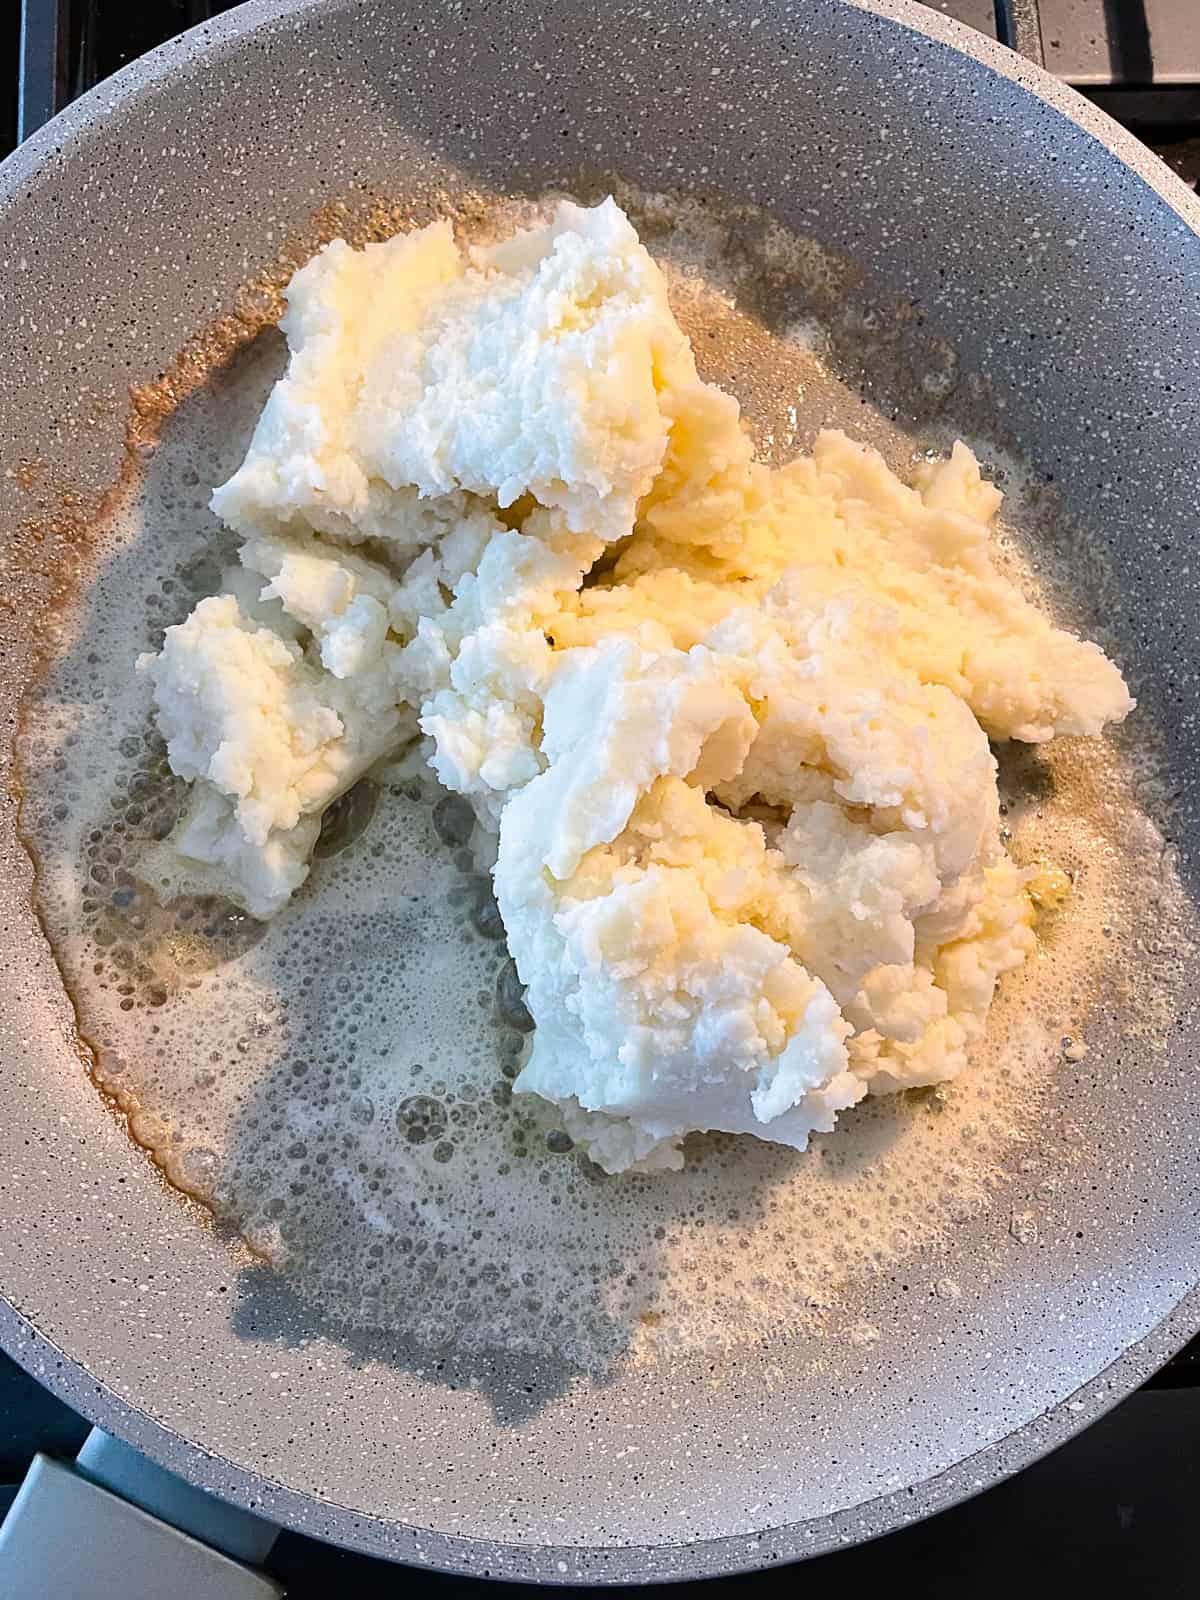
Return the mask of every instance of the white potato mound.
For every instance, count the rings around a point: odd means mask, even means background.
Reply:
[[[284,323],[291,359],[265,407],[244,463],[212,504],[243,540],[239,569],[139,666],[149,674],[172,768],[195,786],[185,817],[144,866],[161,893],[219,889],[256,916],[270,916],[303,881],[324,806],[420,730],[439,780],[468,798],[495,841],[495,893],[536,1028],[516,1089],[556,1103],[569,1133],[608,1171],[678,1168],[688,1131],[750,1133],[800,1148],[866,1094],[950,1080],[964,1069],[1000,979],[1034,949],[1032,903],[1001,842],[993,738],[1044,741],[1059,733],[1097,735],[1133,706],[1119,673],[1098,648],[1054,626],[993,565],[989,532],[1001,499],[964,445],[904,485],[875,452],[828,431],[809,457],[774,472],[755,461],[734,400],[700,380],[659,271],[612,200],[588,211],[564,202],[550,223],[489,250],[460,251],[445,223],[356,252],[336,240],[292,279]]]

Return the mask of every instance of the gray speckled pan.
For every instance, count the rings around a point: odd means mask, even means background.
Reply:
[[[1112,565],[1103,625],[1137,681],[1144,715],[1163,727],[1185,877],[1196,832],[1197,441],[1200,437],[1200,206],[1151,154],[1065,89],[981,38],[906,0],[559,4],[258,0],[131,65],[40,132],[0,171],[0,500],[17,570],[51,569],[41,583],[10,577],[0,603],[4,705],[13,707],[26,668],[35,611],[66,563],[80,517],[121,470],[128,385],[154,375],[323,204],[474,184],[538,190],[585,167],[643,184],[751,199],[858,264],[881,305],[907,300],[955,347],[962,370],[989,373],[988,406],[1037,472],[1056,479],[1065,513]],[[826,1350],[823,1370],[750,1352],[716,1373],[689,1365],[575,1389],[536,1412],[504,1403],[505,1373],[493,1374],[492,1399],[389,1360],[385,1342],[348,1345],[282,1304],[236,1315],[237,1274],[224,1247],[164,1189],[97,1097],[70,1044],[68,1005],[28,907],[29,873],[4,809],[0,890],[6,997],[0,1028],[1,1339],[11,1353],[75,1407],[192,1480],[306,1532],[405,1560],[479,1573],[570,1582],[699,1576],[782,1561],[888,1531],[1015,1471],[1117,1401],[1200,1326],[1200,1064],[1188,1018],[1154,1060],[1123,1044],[1119,1012],[1083,1067],[1060,1083],[1038,1158],[1051,1166],[1069,1127],[1085,1157],[1040,1215],[1040,1242],[1012,1249],[1004,1204],[963,1231],[944,1254],[962,1298],[912,1294],[904,1271],[881,1276],[869,1293],[877,1344]]]

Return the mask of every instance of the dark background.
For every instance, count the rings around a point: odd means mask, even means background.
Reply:
[[[1198,1339],[1140,1391],[1080,1436],[1041,1462],[966,1504],[867,1546],[816,1559],[803,1567],[708,1582],[705,1591],[772,1593],[802,1583],[816,1587],[848,1585],[852,1597],[871,1584],[899,1583],[928,1600],[1011,1600],[1012,1591],[1035,1597],[1089,1592],[1101,1596],[1137,1585],[1164,1600],[1200,1593],[1200,1349]],[[31,59],[35,25],[55,16],[59,48],[48,75],[58,107],[162,40],[227,8],[216,0],[25,0],[31,31],[25,47],[32,69],[48,63]],[[1200,85],[1157,83],[1153,56],[1132,54],[1112,38],[1113,83],[1088,86],[1091,96],[1135,130],[1192,185],[1200,178]],[[432,1596],[471,1593],[492,1596],[522,1587],[412,1572],[283,1534],[268,1563],[296,1600],[341,1594],[369,1599],[403,1590]],[[0,1354],[0,1512],[38,1449],[63,1458],[74,1456],[89,1426]],[[0,154],[12,149],[18,133],[17,87],[22,55],[21,8],[14,6],[0,29]],[[1140,0],[1104,0],[1103,16],[1135,31],[1144,19]],[[978,0],[931,0],[936,7],[975,22],[987,17]],[[1200,0],[1164,0],[1192,8],[1200,32]],[[1141,61],[1136,80],[1122,72],[1121,61]]]

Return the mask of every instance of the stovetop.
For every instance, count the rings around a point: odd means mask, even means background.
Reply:
[[[906,1582],[926,1600],[990,1600],[1016,1589],[1034,1597],[1090,1591],[1100,1596],[1137,1584],[1164,1600],[1198,1593],[1200,1522],[1193,1511],[1200,1493],[1200,1343],[1198,1338],[1138,1393],[1055,1454],[964,1505],[867,1546],[812,1560],[804,1568],[710,1582],[705,1591],[754,1589],[764,1595],[797,1583],[850,1585]],[[1194,187],[1200,182],[1200,0],[929,0],[933,7],[1002,39],[1015,13],[1036,19],[1033,43],[1048,67],[1134,130]],[[216,0],[22,0],[21,15],[0,26],[0,154],[56,110],[145,50],[230,7]],[[413,1584],[429,1595],[516,1590],[522,1587],[411,1572],[284,1534],[268,1563],[295,1600],[341,1592],[368,1600]],[[88,1425],[0,1355],[0,1513],[36,1449],[66,1458],[79,1449]]]

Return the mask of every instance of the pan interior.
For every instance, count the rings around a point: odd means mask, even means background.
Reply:
[[[535,1357],[593,1376],[621,1363],[785,1347],[800,1334],[834,1345],[883,1337],[869,1310],[871,1281],[1004,1198],[1000,1176],[1038,1136],[1056,1069],[1085,1051],[1100,992],[1120,975],[1149,1048],[1159,1048],[1176,1010],[1158,961],[1134,960],[1139,887],[1153,880],[1165,942],[1177,941],[1188,912],[1160,831],[1139,810],[1130,754],[1070,741],[1047,752],[1002,750],[1008,827],[1019,863],[1055,865],[1073,880],[1069,905],[1042,915],[1042,955],[1006,992],[975,1073],[955,1086],[875,1099],[804,1155],[748,1138],[694,1138],[684,1173],[612,1180],[573,1151],[546,1105],[510,1093],[529,1022],[489,886],[470,849],[470,814],[411,756],[393,762],[330,816],[314,880],[269,927],[208,896],[159,906],[141,881],[140,855],[175,819],[182,786],[169,774],[132,661],[218,583],[230,541],[206,510],[207,491],[235,470],[283,353],[272,328],[171,417],[135,493],[100,535],[94,577],[62,625],[63,647],[26,715],[22,768],[25,836],[39,864],[40,909],[104,1087],[173,1185],[211,1207],[222,1224],[282,1276],[314,1322],[404,1339],[417,1359]],[[709,377],[739,391],[762,454],[784,461],[824,424],[870,432],[903,469],[915,445],[833,373],[828,346],[845,336],[844,266],[749,207],[703,207],[623,189],[622,199],[671,272],[676,304]],[[477,201],[463,230],[477,237],[533,220],[538,206]],[[917,382],[933,394],[954,366],[949,350],[931,338]],[[1031,584],[1018,527],[1003,533],[1008,561]],[[991,463],[1012,487],[1017,516],[1028,495],[1010,463]],[[1013,1238],[1033,1231],[1032,1214],[1014,1213]],[[951,1299],[963,1286],[943,1277],[933,1291]],[[870,360],[871,325],[857,335]]]
[[[268,27],[183,74],[158,114],[183,124],[219,81],[226,122],[204,124],[221,148],[254,151],[222,191],[242,237],[190,245],[184,298],[114,277],[112,292],[170,356],[267,258],[284,223],[310,249],[314,190],[349,198],[337,225],[351,230],[380,205],[417,223],[449,210],[466,230],[498,227],[557,187],[587,201],[614,187],[671,275],[675,303],[708,376],[738,393],[764,453],[784,460],[828,423],[875,442],[899,470],[962,433],[1010,494],[1007,558],[1054,608],[1095,633],[1130,671],[1144,709],[1119,743],[1004,760],[1015,852],[1073,872],[1073,903],[1043,925],[1043,955],[996,1011],[989,1058],[961,1089],[872,1107],[807,1158],[749,1141],[699,1141],[678,1178],[598,1182],[534,1112],[507,1103],[520,1014],[496,1002],[506,963],[479,874],[464,854],[452,807],[406,772],[386,776],[301,900],[265,932],[213,904],[159,911],[137,890],[136,849],[173,805],[131,660],[216,583],[223,546],[206,494],[235,464],[281,356],[277,335],[261,333],[175,410],[114,508],[86,528],[79,586],[56,614],[52,668],[22,722],[22,826],[39,865],[39,905],[102,1079],[173,1182],[217,1208],[218,1226],[152,1183],[150,1163],[108,1125],[61,1032],[31,1009],[26,1034],[46,1041],[15,1082],[39,1155],[14,1155],[14,1172],[52,1230],[63,1211],[120,1222],[66,1226],[23,1257],[1,1245],[5,1290],[101,1382],[238,1468],[369,1520],[355,1531],[331,1511],[334,1535],[422,1557],[421,1530],[513,1545],[616,1549],[757,1533],[919,1483],[1067,1394],[1154,1322],[1194,1280],[1194,1237],[1179,1225],[1196,1181],[1186,1131],[1197,1088],[1181,1033],[1193,957],[1185,754],[1173,743],[1172,696],[1196,693],[1177,673],[1164,693],[1167,623],[1186,598],[1134,586],[1134,528],[1171,535],[1187,512],[1186,484],[1160,430],[1146,460],[1132,460],[1134,423],[1117,420],[1123,500],[1096,494],[1052,404],[1057,364],[1033,375],[958,297],[987,210],[960,193],[961,214],[919,294],[888,263],[900,217],[882,154],[852,228],[845,123],[811,100],[788,102],[789,137],[828,160],[837,202],[774,144],[752,184],[733,158],[695,156],[667,116],[650,162],[625,138],[652,99],[605,116],[565,64],[611,48],[581,19],[538,41],[538,73],[558,70],[603,159],[564,162],[548,135],[527,162],[501,111],[486,160],[414,89],[407,44],[369,7],[330,7],[360,166],[354,181],[318,121],[336,117],[337,88],[324,88],[304,158],[271,177],[288,118],[239,123],[236,86],[302,58],[301,38]],[[865,98],[889,23],[820,5],[804,20],[767,17],[775,46],[801,30],[813,63]],[[98,467],[122,420],[116,403],[73,461],[47,416],[35,453],[71,483]],[[1050,337],[1068,290],[1032,298],[1006,259],[987,282],[1007,313]],[[722,67],[745,93],[759,54],[730,36]],[[64,1116],[86,1154],[45,1178]],[[623,52],[648,91],[660,69],[646,47]],[[1111,335],[1144,371],[1149,356],[1115,315]],[[10,417],[13,459],[31,457],[25,418]],[[456,37],[454,61],[475,60],[474,93],[493,70]],[[109,1281],[85,1327],[70,1303]],[[81,286],[67,278],[58,295],[86,325]],[[1031,198],[1060,231],[1064,194]],[[163,248],[172,220],[161,208],[142,221]],[[1105,231],[1076,196],[1075,236]],[[649,37],[631,13],[612,10],[627,42]],[[37,1006],[57,1005],[52,970],[41,967]],[[47,1300],[37,1264],[50,1258],[62,1290]],[[1097,399],[1076,367],[1073,416]],[[14,903],[28,925],[20,857],[13,854]],[[689,21],[681,16],[670,59],[687,61]],[[964,71],[946,51],[921,70]],[[184,183],[160,154],[159,186]],[[1161,318],[1152,359],[1169,369]],[[909,147],[931,134],[910,112]],[[909,238],[904,273],[925,270]],[[147,368],[135,337],[122,357]]]

